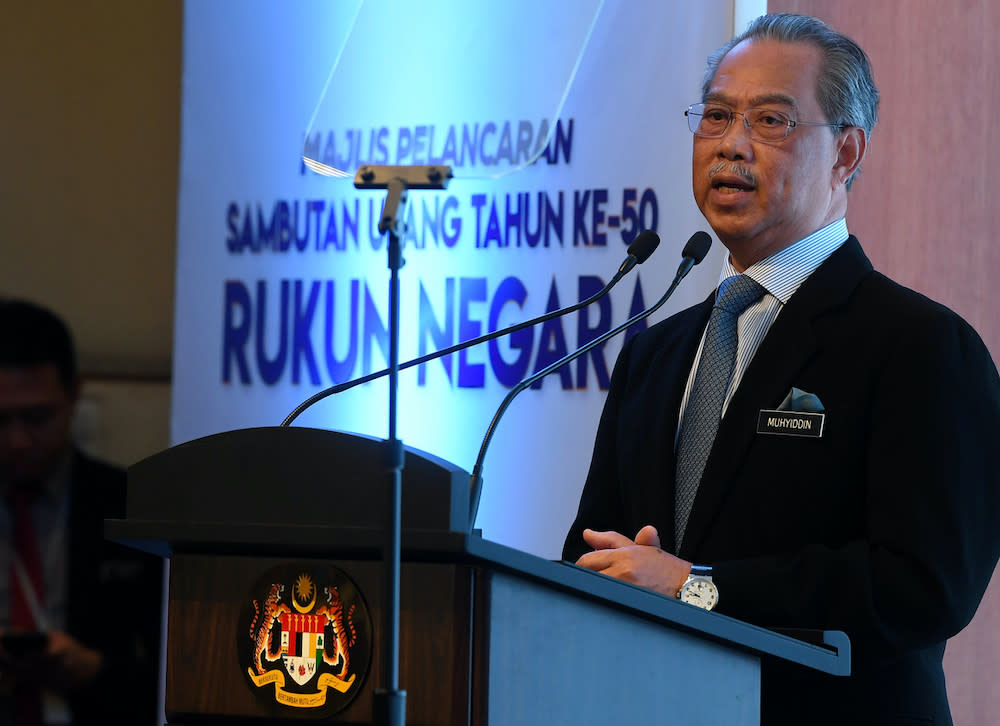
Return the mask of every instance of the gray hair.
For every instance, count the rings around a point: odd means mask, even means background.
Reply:
[[[829,123],[843,126],[857,126],[863,128],[868,139],[877,121],[879,93],[872,78],[870,61],[865,53],[855,41],[831,28],[822,21],[808,16],[792,14],[771,14],[758,17],[745,30],[709,56],[702,88],[703,98],[707,95],[720,64],[731,49],[745,40],[771,40],[779,42],[799,42],[811,44],[823,53],[824,59],[817,85],[817,99]],[[853,174],[846,182],[848,190],[853,180]]]

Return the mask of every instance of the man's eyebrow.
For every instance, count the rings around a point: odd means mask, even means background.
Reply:
[[[768,93],[752,97],[749,101],[748,107],[759,107],[763,105],[783,105],[794,109],[798,107],[795,98],[786,94],[776,93]],[[710,93],[705,96],[704,101],[709,102],[723,103],[732,107],[735,105],[733,99],[721,93]]]

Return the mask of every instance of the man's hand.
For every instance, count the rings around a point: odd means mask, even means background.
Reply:
[[[87,687],[95,681],[103,664],[103,657],[101,653],[85,646],[63,631],[50,631],[48,635],[47,647],[37,652],[28,652],[15,657],[9,653],[0,653],[0,659],[4,673],[16,679],[35,684],[59,693],[64,693]]]
[[[74,690],[88,686],[96,680],[103,664],[103,656],[99,651],[88,648],[63,631],[55,631],[50,633],[48,650],[46,654],[59,677],[59,684],[66,690]]]
[[[583,533],[584,540],[595,550],[580,557],[576,564],[583,567],[647,588],[674,598],[687,579],[692,564],[661,550],[657,530],[652,526],[646,525],[636,535],[635,540],[613,531],[601,532],[585,529]]]

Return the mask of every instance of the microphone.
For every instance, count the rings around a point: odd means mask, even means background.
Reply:
[[[679,266],[676,274],[675,283],[679,283],[679,281],[685,277],[692,267],[698,264],[703,260],[710,248],[712,243],[711,237],[705,231],[698,231],[689,238],[682,251],[682,260]]]
[[[660,239],[656,233],[650,230],[645,230],[636,237],[627,249],[627,256],[610,282],[600,291],[588,298],[575,304],[509,327],[483,335],[399,364],[398,370],[402,370],[431,361],[444,356],[518,331],[576,311],[593,303],[608,294],[619,281],[638,264],[645,262],[659,245]],[[390,368],[379,371],[327,388],[310,397],[296,407],[281,423],[281,427],[287,427],[304,411],[321,400],[367,382],[389,375]]]
[[[651,230],[645,230],[636,237],[627,249],[627,257],[620,267],[617,274],[622,275],[627,274],[635,265],[644,263],[656,249],[660,242],[659,236]]]
[[[578,349],[534,374],[524,379],[514,386],[501,403],[491,422],[483,439],[479,453],[470,478],[470,505],[469,522],[470,530],[474,527],[482,492],[483,481],[482,472],[486,451],[498,425],[500,419],[509,406],[514,397],[537,381],[592,350],[655,312],[668,300],[680,282],[692,268],[703,260],[711,245],[711,238],[705,231],[699,231],[690,237],[682,251],[682,260],[671,284],[665,294],[652,306],[632,317],[617,327],[605,333]]]

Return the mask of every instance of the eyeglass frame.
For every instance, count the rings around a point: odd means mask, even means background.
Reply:
[[[801,121],[787,118],[788,114],[778,110],[761,107],[752,107],[740,112],[723,103],[706,104],[705,101],[689,105],[683,113],[688,120],[689,129],[694,135],[704,138],[722,138],[728,132],[734,121],[736,115],[742,116],[746,133],[754,140],[769,143],[785,141],[796,126],[814,126],[836,128],[842,130],[851,126],[850,124],[845,124]],[[745,114],[752,111],[768,111],[787,117],[784,135],[774,139],[759,138],[753,134],[752,127]],[[696,106],[701,106],[703,111],[707,105],[729,110],[729,118],[723,130],[717,134],[705,134],[691,128],[692,115],[704,117],[703,113],[691,113]]]
[[[58,404],[41,403],[42,404],[4,409],[0,408],[0,432],[12,425],[18,424],[26,430],[37,431],[49,426],[59,414],[62,406]]]

